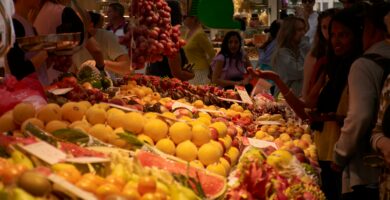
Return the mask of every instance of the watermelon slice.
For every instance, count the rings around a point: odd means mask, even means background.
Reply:
[[[157,154],[141,150],[136,153],[136,156],[142,166],[149,167],[155,167],[161,169],[166,170],[172,173],[176,173],[184,175],[188,175],[193,178],[199,181],[205,194],[206,194],[207,198],[212,199],[218,198],[220,196],[226,191],[226,178],[212,173],[205,170],[196,168],[189,166],[185,163],[172,160],[164,158]]]

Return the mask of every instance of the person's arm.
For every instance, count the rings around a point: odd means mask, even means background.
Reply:
[[[348,79],[349,93],[349,106],[347,116],[344,121],[340,136],[334,147],[334,160],[337,165],[344,166],[355,153],[360,146],[365,143],[370,141],[362,141],[370,130],[377,109],[376,109],[380,87],[380,81],[375,77],[381,77],[381,73],[372,69],[375,68],[374,64],[370,61],[360,58],[354,62],[351,68]]]
[[[183,81],[186,81],[191,79],[194,78],[195,74],[193,72],[187,71],[182,69],[181,64],[181,58],[179,53],[178,53],[172,57],[169,57],[168,59],[168,63],[172,76],[179,79]]]
[[[116,61],[106,60],[104,61],[105,65],[105,69],[112,71],[119,74],[124,75],[132,73],[131,63],[128,55],[126,54],[122,55],[121,55],[114,60]]]
[[[294,111],[297,115],[299,117],[304,120],[309,118],[308,114],[304,111],[306,106],[304,102],[300,100],[297,96],[295,96],[288,86],[284,83],[278,74],[272,71],[267,71],[255,70],[252,68],[247,69],[252,72],[250,74],[254,74],[259,77],[262,78],[274,81],[275,84],[279,89],[288,104]]]

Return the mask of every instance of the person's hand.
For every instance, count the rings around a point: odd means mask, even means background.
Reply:
[[[383,156],[384,159],[387,165],[390,165],[390,139],[386,137],[383,137],[379,139],[377,143],[377,148],[382,152]]]

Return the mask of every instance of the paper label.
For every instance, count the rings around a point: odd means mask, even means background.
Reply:
[[[50,90],[51,93],[58,96],[59,95],[63,95],[67,93],[72,90],[74,89],[72,88],[58,88],[60,89],[56,89]]]
[[[277,121],[257,121],[256,124],[261,125],[281,125],[281,123]]]
[[[220,115],[224,115],[224,112],[215,110],[203,109],[198,109],[199,113],[200,112],[215,113]]]
[[[172,105],[172,110],[178,108],[185,108],[190,110],[191,111],[197,110],[194,108],[196,107],[194,107],[190,105],[185,104],[177,101],[175,101]]]
[[[237,86],[236,84],[235,88],[241,98],[243,102],[251,105],[253,104],[252,100],[249,95],[245,88],[246,87],[241,86]]]
[[[48,176],[49,180],[57,184],[64,189],[70,193],[75,195],[80,198],[86,200],[98,200],[98,198],[93,194],[89,192],[83,190],[72,184],[61,177],[54,174],[52,174]]]
[[[221,97],[216,97],[221,100],[230,102],[243,103],[243,101],[234,99],[230,99]]]
[[[278,149],[275,143],[273,142],[272,142],[261,140],[251,138],[247,138],[250,145],[258,148],[265,148],[270,146],[276,148],[274,149]]]
[[[23,149],[37,157],[46,162],[52,165],[62,161],[68,156],[65,153],[51,145],[43,141],[41,141],[36,143],[28,145],[22,146],[24,145],[20,145]]]
[[[110,162],[110,159],[106,158],[96,157],[76,157],[74,158],[67,158],[63,161],[74,163],[84,164],[93,163],[99,163]]]
[[[118,105],[109,103],[105,103],[107,104],[111,107],[120,109],[125,111],[136,112],[141,112],[141,111],[131,108],[130,108],[123,106]]]

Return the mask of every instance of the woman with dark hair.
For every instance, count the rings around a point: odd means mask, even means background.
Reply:
[[[247,55],[243,52],[242,47],[242,39],[239,33],[235,31],[229,31],[225,36],[222,43],[220,52],[217,55],[213,60],[211,64],[212,70],[212,83],[216,83],[215,84],[226,89],[232,89],[236,85],[240,85],[245,86],[250,94],[252,87],[249,83],[251,77],[244,77],[247,73],[247,68],[251,67],[251,63]]]
[[[304,63],[304,80],[302,90],[302,99],[307,101],[308,95],[308,91],[310,91],[313,84],[312,74],[316,71],[316,68],[326,62],[325,56],[328,48],[328,40],[329,38],[328,29],[331,18],[335,15],[338,9],[329,9],[320,13],[318,17],[318,23],[312,47],[308,54],[306,55]]]
[[[162,77],[177,78],[183,81],[191,80],[194,76],[193,71],[184,67],[188,62],[185,54],[183,49],[180,48],[179,52],[172,57],[164,56],[162,61],[158,62],[152,63],[147,67],[146,72],[147,75],[153,75]],[[182,18],[180,6],[179,2],[175,1],[167,1],[168,5],[171,9],[171,25],[173,26],[181,24]]]
[[[10,72],[19,80],[34,73],[37,74],[40,81],[44,86],[50,84],[47,77],[45,62],[48,57],[47,51],[30,52],[26,52],[22,50],[17,42],[15,42],[13,48],[11,48],[7,55],[7,60]],[[28,16],[31,10],[35,9],[39,4],[39,0],[14,0],[15,13],[13,16],[13,24],[16,38],[23,37],[36,36],[36,32],[32,24],[28,21]]]
[[[341,193],[341,173],[332,169],[333,153],[333,148],[340,135],[341,128],[348,109],[348,103],[347,80],[351,64],[355,60],[362,54],[362,28],[363,20],[361,16],[361,11],[355,10],[345,9],[334,15],[330,23],[329,32],[329,40],[327,54],[327,62],[321,65],[313,76],[316,82],[312,89],[314,90],[315,102],[312,106],[296,97],[276,73],[256,70],[255,72],[260,77],[274,80],[287,102],[300,118],[306,120],[311,120],[311,127],[314,131],[314,141],[316,145],[321,171],[322,189],[328,199],[340,199]],[[312,111],[306,113],[306,108]]]

